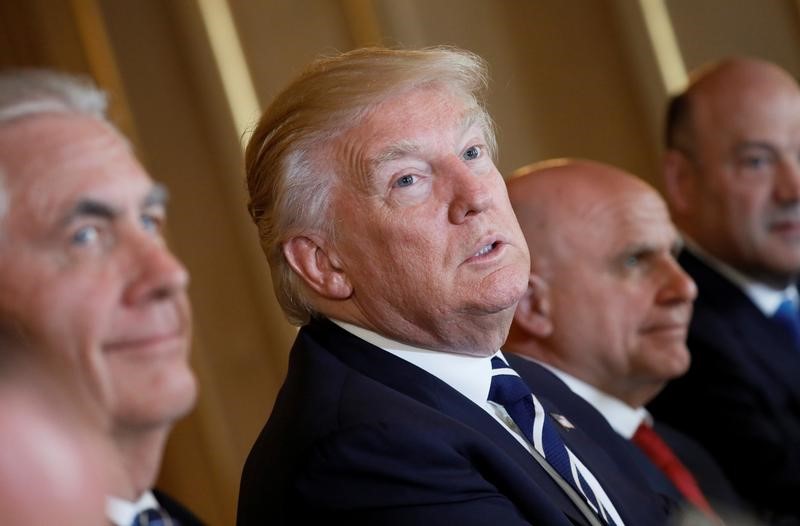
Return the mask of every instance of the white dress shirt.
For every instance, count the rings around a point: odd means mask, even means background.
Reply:
[[[756,281],[711,255],[690,238],[684,236],[686,246],[696,257],[725,277],[743,291],[743,292],[766,317],[771,318],[776,312],[782,302],[787,299],[791,300],[797,308],[799,299],[795,284],[790,285],[782,290],[777,290]]]
[[[574,392],[598,410],[616,432],[627,439],[631,439],[641,423],[646,422],[652,426],[653,419],[645,407],[633,408],[620,400],[601,391],[595,387],[561,370],[544,363],[536,361],[556,375]]]
[[[135,502],[128,501],[115,497],[109,495],[106,499],[106,514],[111,523],[116,526],[131,526],[138,514],[148,509],[159,509],[160,505],[151,491],[147,491]]]
[[[416,366],[441,380],[487,412],[509,431],[526,449],[530,450],[532,446],[519,432],[515,424],[503,407],[488,401],[492,375],[491,356],[476,356],[428,350],[397,342],[371,331],[348,323],[332,319],[331,321],[352,334]],[[498,351],[494,354],[502,357],[502,352]]]

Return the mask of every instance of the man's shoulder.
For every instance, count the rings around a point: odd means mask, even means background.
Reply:
[[[160,506],[174,519],[182,526],[204,526],[205,523],[201,520],[184,505],[169,495],[162,491],[157,489],[153,489],[153,493]]]
[[[250,452],[243,473],[241,502],[256,504],[260,499],[277,497],[297,482],[300,473],[313,473],[318,480],[330,475],[332,485],[336,476],[356,478],[360,469],[370,473],[397,462],[419,472],[420,449],[442,457],[447,455],[447,441],[453,439],[453,430],[445,425],[446,417],[419,399],[424,397],[427,383],[433,382],[425,373],[382,350],[375,348],[324,320],[301,329],[290,355],[288,374],[268,420]]]
[[[751,303],[744,291],[733,281],[708,261],[690,249],[684,248],[678,256],[679,263],[695,282],[698,288],[698,297],[695,304],[702,306],[711,306],[728,305],[732,302],[741,303]]]
[[[269,420],[250,453],[243,473],[239,504],[240,524],[256,523],[260,517],[271,517],[278,523],[291,520],[280,512],[270,511],[270,507],[302,506],[302,518],[328,514],[333,517],[374,513],[377,524],[388,518],[380,513],[412,514],[412,524],[435,518],[437,514],[469,524],[471,513],[489,513],[496,502],[498,520],[502,522],[519,513],[497,490],[484,471],[489,470],[516,487],[525,488],[528,500],[548,502],[555,496],[537,489],[533,479],[548,483],[543,472],[533,477],[526,472],[533,461],[522,447],[516,457],[505,453],[484,433],[485,427],[495,425],[488,413],[412,365],[394,361],[397,370],[374,377],[364,370],[372,364],[367,359],[362,363],[340,363],[326,380],[329,389],[320,397],[319,388],[296,380],[289,391],[284,387]],[[550,522],[559,516],[556,507],[548,507],[541,512]],[[312,364],[296,362],[289,367],[318,367],[326,361],[313,358]],[[287,382],[304,374],[290,372]],[[307,351],[311,348],[304,344],[292,352]]]
[[[604,417],[587,401],[571,390],[569,386],[556,375],[545,367],[528,359],[522,358],[511,353],[505,353],[510,363],[531,388],[535,395],[542,400],[553,410],[563,412],[567,418],[571,418],[585,429],[616,435],[613,431]]]
[[[774,334],[770,322],[740,287],[691,251],[684,249],[679,258],[681,265],[697,284],[698,296],[694,303],[693,314],[689,329],[688,342],[694,361],[713,360],[716,355],[725,360],[738,360],[735,355],[743,353],[747,354],[750,347],[759,348],[772,340]]]

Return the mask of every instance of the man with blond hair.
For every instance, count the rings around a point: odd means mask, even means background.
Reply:
[[[490,118],[478,98],[486,79],[481,59],[461,50],[437,48],[417,51],[366,49],[318,60],[285,89],[266,110],[247,147],[246,163],[251,212],[270,266],[276,294],[290,321],[302,326],[290,355],[288,374],[269,419],[250,454],[243,472],[238,515],[238,524],[437,524],[481,525],[662,524],[666,514],[654,497],[632,480],[580,429],[572,429],[550,415],[558,410],[524,383],[527,364],[499,352],[527,281],[529,254],[493,159],[495,147]]]

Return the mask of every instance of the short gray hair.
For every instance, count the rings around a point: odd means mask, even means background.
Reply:
[[[94,84],[88,77],[78,76],[42,69],[11,69],[0,72],[0,128],[23,118],[50,113],[74,113],[90,116],[107,122],[107,95]],[[6,191],[4,170],[0,159],[0,222],[7,211],[9,198]]]
[[[284,257],[282,244],[291,237],[303,231],[312,230],[332,235],[334,227],[330,217],[330,193],[336,181],[337,167],[319,160],[318,155],[334,139],[355,126],[372,108],[397,95],[425,85],[441,85],[465,101],[468,109],[474,109],[485,132],[490,151],[494,157],[496,145],[492,122],[484,106],[482,97],[487,85],[487,69],[483,60],[473,53],[449,47],[437,47],[418,50],[393,50],[381,48],[365,48],[317,60],[277,96],[266,110],[248,143],[245,162],[249,196],[248,210],[258,229],[260,242],[270,266],[275,294],[289,321],[302,326],[315,314],[302,281],[293,271]]]
[[[83,114],[106,120],[107,94],[101,90],[88,78],[48,70],[34,69],[18,69],[0,72],[0,125],[16,119],[37,114],[57,112],[69,112]]]

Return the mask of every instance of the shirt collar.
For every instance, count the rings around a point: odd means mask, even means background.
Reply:
[[[116,526],[129,526],[133,524],[135,519],[139,513],[148,509],[158,509],[159,505],[155,497],[151,491],[146,491],[142,495],[136,502],[133,502],[111,496],[107,496],[106,501],[106,517]]]
[[[601,391],[592,385],[546,363],[536,361],[556,375],[574,392],[593,406],[609,423],[616,432],[627,439],[631,439],[641,423],[646,421],[652,425],[652,418],[645,407],[633,408],[620,400]]]
[[[713,256],[700,247],[696,242],[684,235],[685,245],[696,256],[741,289],[763,314],[768,317],[772,317],[784,300],[789,299],[797,306],[799,298],[795,285],[790,285],[783,290],[776,290],[756,281]]]
[[[491,360],[492,356],[503,356],[500,351],[491,356],[482,357],[423,349],[392,340],[374,332],[339,320],[331,319],[331,321],[352,334],[416,366],[441,380],[473,402],[481,406],[486,404],[491,383],[492,373]]]

